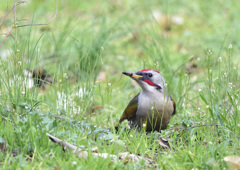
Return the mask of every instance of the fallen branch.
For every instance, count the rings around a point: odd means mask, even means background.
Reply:
[[[124,152],[119,154],[119,157],[116,155],[105,153],[97,153],[93,152],[96,150],[93,150],[91,154],[95,157],[108,158],[110,157],[113,160],[120,159],[118,160],[122,160],[126,161],[124,162],[125,164],[129,162],[138,162],[141,160],[145,160],[148,165],[152,164],[154,168],[156,165],[153,160],[152,160],[149,158],[144,158],[140,156],[134,155],[136,154],[131,154],[128,152]],[[64,150],[67,149],[71,151],[72,153],[77,154],[75,155],[79,158],[82,158],[87,159],[88,155],[89,157],[89,153],[88,151],[84,151],[81,149],[67,142],[60,140],[60,139],[53,136],[47,133],[45,134],[54,142],[58,144],[63,147]]]
[[[62,146],[65,151],[67,149],[73,152],[77,157],[86,159],[89,155],[88,156],[88,151],[82,151],[82,149],[78,148],[75,146],[67,142],[65,142],[47,133],[46,134],[53,142],[57,143],[61,146]],[[109,157],[116,158],[116,155],[106,154],[108,153],[104,153],[98,154],[100,153],[93,153],[92,152],[93,156],[97,157],[101,157],[105,158]]]

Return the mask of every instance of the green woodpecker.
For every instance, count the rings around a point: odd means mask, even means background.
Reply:
[[[176,112],[176,105],[173,99],[168,95],[167,90],[164,79],[160,73],[156,70],[152,69],[144,69],[135,73],[123,72],[123,74],[130,77],[138,83],[142,87],[142,91],[133,98],[128,105],[124,111],[119,121],[119,123],[123,122],[124,120],[128,120],[130,128],[144,128],[148,131],[155,131],[155,130],[160,132],[161,130],[166,128],[169,123],[171,118]],[[118,129],[118,126],[115,127]]]

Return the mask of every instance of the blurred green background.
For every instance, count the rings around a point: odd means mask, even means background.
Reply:
[[[102,0],[76,1],[33,0],[25,1],[0,0],[0,75],[0,110],[1,114],[0,125],[0,151],[0,167],[4,169],[9,167],[14,169],[27,168],[43,169],[48,168],[78,168],[109,169],[151,168],[156,167],[160,169],[222,169],[227,167],[224,157],[231,155],[239,155],[239,72],[239,32],[240,4],[235,0],[190,1],[162,0],[141,1],[131,0]],[[124,109],[132,98],[140,91],[140,87],[128,78],[121,75],[123,71],[136,72],[144,68],[152,68],[160,71],[167,83],[168,91],[173,97],[177,104],[177,114],[172,119],[168,128],[160,134],[152,132],[149,139],[144,132],[140,135],[133,132],[107,135],[106,138],[97,139],[98,133],[107,132],[103,129],[112,128],[118,121]],[[63,153],[60,146],[53,144],[44,134],[50,133],[77,146],[87,149],[97,146],[99,153],[104,152],[115,154],[126,151],[143,156],[149,156],[157,163],[153,166],[142,163],[130,163],[125,165],[123,161],[112,161],[108,159],[90,157],[86,160],[78,158],[69,152]],[[173,131],[174,133],[166,137],[178,151],[156,150],[160,146],[152,142],[157,134],[161,136]],[[208,125],[203,127],[186,130],[180,130],[177,128],[189,128],[198,125]]]

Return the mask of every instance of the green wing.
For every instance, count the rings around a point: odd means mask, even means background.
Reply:
[[[129,103],[125,110],[124,111],[119,121],[120,123],[126,119],[128,120],[135,117],[136,115],[138,103],[138,98],[139,94],[137,94]]]

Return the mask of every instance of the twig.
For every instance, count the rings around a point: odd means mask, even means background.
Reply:
[[[13,6],[9,11],[10,12],[6,13],[2,20],[1,19],[0,26],[2,25],[2,24],[10,13],[11,13],[12,10],[15,9],[16,6],[23,3],[26,3],[26,1],[17,1],[19,2],[15,2]],[[15,19],[15,16],[14,17]]]
[[[7,35],[7,33],[1,33],[0,35]],[[8,36],[12,38],[15,39],[14,36],[10,35]]]
[[[16,8],[14,6],[14,26],[16,23]],[[15,4],[16,2],[16,0],[15,0]]]
[[[46,134],[53,142],[58,143],[61,147],[62,145],[63,149],[68,149],[77,155],[77,157],[86,159],[88,156],[88,151],[83,151],[79,148],[78,148],[75,146],[67,142],[65,142],[47,133]],[[117,158],[117,156],[115,155],[110,154],[106,153],[93,153],[92,152],[93,156],[98,157],[108,158],[107,157]]]
[[[92,152],[92,155],[97,158],[97,157],[108,158],[112,158],[112,161],[118,159],[125,161],[125,164],[129,162],[130,161],[135,162],[139,162],[140,160],[144,160],[148,165],[152,164],[154,168],[156,165],[154,161],[152,159],[148,158],[144,158],[144,157],[129,153],[130,152],[124,152],[119,154],[118,156],[116,155],[105,153],[96,153]],[[47,133],[46,134],[52,141],[57,143],[63,147],[65,149],[69,149],[74,153],[80,158],[85,158],[85,159],[89,156],[88,151],[83,151],[75,146],[69,143],[63,141]]]
[[[44,24],[28,24],[24,25],[16,26],[16,6],[23,3],[26,3],[26,1],[21,1],[15,2],[13,6],[9,11],[9,12],[5,14],[5,15],[1,21],[0,24],[0,28],[2,24],[7,17],[11,12],[13,9],[14,11],[14,24],[10,31],[8,33],[4,38],[4,39],[0,45],[0,47],[1,47],[9,35],[13,30],[15,28],[29,26],[34,26],[47,25],[51,23],[56,18],[58,9],[58,0],[56,0],[56,10],[54,15],[52,19],[46,23]]]
[[[6,35],[0,45],[0,49],[1,47],[11,32],[13,31],[14,27],[12,27],[8,33]]]
[[[6,35],[0,45],[0,49],[1,47],[11,32],[13,31],[16,20],[16,8],[15,10],[16,5],[23,4],[21,3],[26,3],[26,1],[17,1],[19,2],[15,2],[13,6],[8,13],[7,12],[3,18],[0,23],[0,28],[2,24],[7,17],[14,8],[14,24],[10,30]]]
[[[0,28],[0,31],[5,29],[14,24],[14,22],[12,22],[6,25],[5,26],[5,27]],[[28,19],[21,19],[16,21],[19,21],[17,22],[22,21],[28,21]]]
[[[54,15],[52,19],[46,23],[42,24],[29,24],[16,26],[16,27],[20,27],[31,26],[36,26],[49,25],[52,21],[53,23],[53,21],[56,17],[57,16],[58,4],[58,0],[56,0],[56,10]]]
[[[5,119],[3,120],[7,121],[7,117],[6,119],[5,117],[1,115],[2,119]]]

